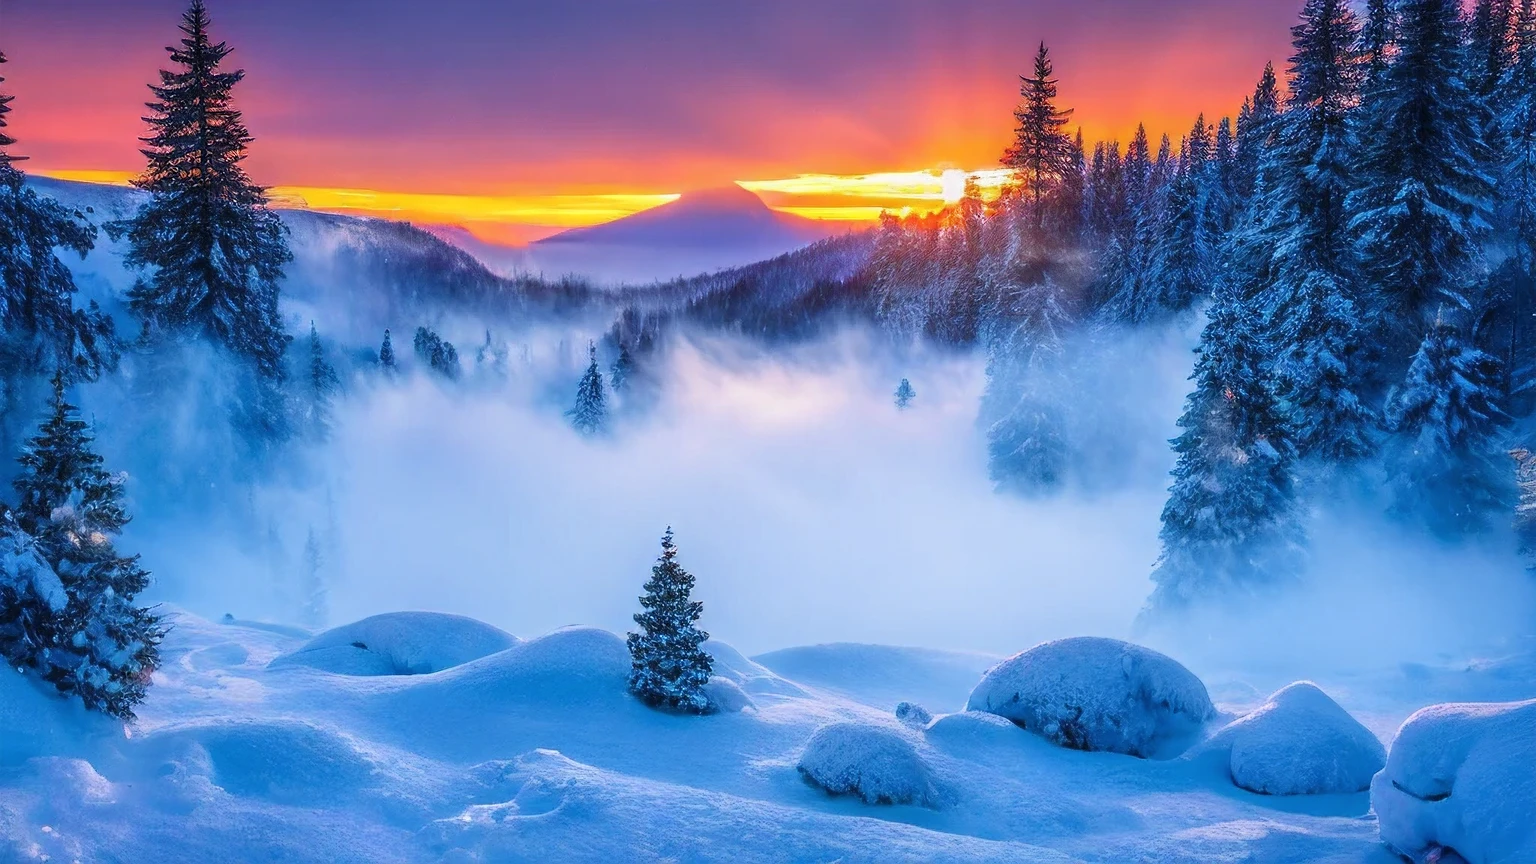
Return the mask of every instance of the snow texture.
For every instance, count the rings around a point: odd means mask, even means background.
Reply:
[[[1404,723],[1393,742],[1385,766],[1371,782],[1371,802],[1379,822],[1381,840],[1416,863],[1433,860],[1451,849],[1471,864],[1507,864],[1536,861],[1536,715],[1536,700],[1512,703],[1474,703],[1434,705],[1418,711]]]
[[[1276,692],[1258,709],[1226,726],[1199,750],[1227,752],[1230,777],[1235,785],[1252,792],[1271,795],[1343,794],[1365,791],[1385,761],[1385,749],[1374,735],[1312,682],[1296,682]]]
[[[515,637],[490,625],[462,616],[431,612],[403,612],[378,615],[322,632],[296,651],[276,658],[271,666],[306,666],[338,674],[360,676],[416,675],[443,671],[520,644]]]
[[[894,712],[897,719],[906,725],[916,728],[925,728],[933,721],[932,714],[920,705],[904,701],[897,705]]]
[[[971,693],[966,710],[990,712],[1006,718],[1060,746],[1080,750],[1116,752],[1150,759],[1176,755],[1216,713],[1203,683],[1186,668],[1165,655],[1137,645],[1100,637],[1077,637],[1042,644],[994,666]]]
[[[712,676],[703,688],[703,694],[707,702],[709,713],[738,713],[749,708],[755,708],[755,703],[732,679],[717,676]]]
[[[56,573],[39,554],[30,538],[17,532],[2,532],[0,536],[0,584],[10,587],[20,596],[37,598],[53,611],[58,612],[64,609],[68,599],[66,592]]]
[[[799,760],[797,768],[808,781],[832,794],[857,796],[869,804],[912,804],[938,809],[942,800],[930,768],[911,741],[891,728],[855,722],[840,722],[821,727],[813,734]]]

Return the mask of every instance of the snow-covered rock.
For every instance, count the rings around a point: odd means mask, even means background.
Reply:
[[[1403,724],[1391,746],[1385,766],[1371,782],[1371,802],[1378,819],[1381,840],[1418,863],[1449,848],[1472,864],[1507,864],[1536,861],[1536,700],[1512,703],[1473,703],[1434,705],[1418,711]]]
[[[893,729],[856,722],[838,722],[821,727],[812,734],[798,762],[798,769],[808,781],[834,795],[856,795],[869,804],[912,804],[934,808],[940,807],[940,796],[930,769],[912,742]]]
[[[488,624],[463,616],[431,612],[402,612],[378,615],[322,632],[298,649],[273,660],[270,667],[306,666],[338,674],[361,676],[414,675],[443,671],[520,644],[516,637]]]
[[[966,710],[996,713],[1057,744],[1072,749],[1115,752],[1146,758],[1173,755],[1191,740],[1216,713],[1202,681],[1186,668],[1161,653],[1136,645],[1107,638],[1079,637],[1042,644],[1000,663],[988,671],[969,697]]]
[[[894,712],[897,719],[906,725],[915,728],[923,728],[933,721],[932,714],[922,706],[911,702],[904,701],[897,704]]]
[[[1231,778],[1236,786],[1256,793],[1274,795],[1341,794],[1364,791],[1385,762],[1385,750],[1377,737],[1311,682],[1296,682],[1274,693],[1261,707],[1221,729],[1200,750],[1225,750]]]
[[[738,713],[748,708],[755,708],[755,704],[749,695],[731,679],[713,675],[704,687],[703,691],[711,713]]]

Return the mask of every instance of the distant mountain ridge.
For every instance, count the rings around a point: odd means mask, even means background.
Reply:
[[[572,229],[538,241],[533,246],[544,246],[575,243],[624,245],[657,244],[682,247],[751,246],[783,246],[776,255],[847,230],[834,225],[771,209],[755,194],[735,184],[724,187],[687,192],[671,202],[603,224]]]

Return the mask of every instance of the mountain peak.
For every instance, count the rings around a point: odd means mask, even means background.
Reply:
[[[733,183],[725,186],[697,189],[682,193],[673,203],[673,208],[679,210],[743,212],[767,211],[769,209],[759,196],[737,184]]]

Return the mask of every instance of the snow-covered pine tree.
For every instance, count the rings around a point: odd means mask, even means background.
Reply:
[[[51,198],[43,197],[24,184],[24,176],[13,164],[24,159],[7,151],[16,142],[6,131],[12,97],[0,93],[0,373],[8,377],[36,374],[56,368],[67,368],[74,379],[93,380],[116,365],[118,353],[111,320],[93,301],[83,310],[73,305],[76,288],[72,275],[55,250],[66,249],[84,257],[93,247],[97,231],[81,214],[68,211]],[[0,52],[0,64],[7,62]]]
[[[634,370],[634,361],[628,347],[623,341],[619,340],[616,358],[610,368],[610,377],[611,387],[614,393],[621,393],[629,387],[631,377]]]
[[[133,708],[144,699],[165,627],[151,609],[135,605],[135,598],[148,584],[149,575],[139,564],[137,556],[120,555],[113,542],[130,519],[123,504],[122,476],[107,472],[75,407],[66,400],[64,374],[55,373],[50,412],[19,460],[22,469],[13,482],[20,499],[13,512],[18,528],[35,539],[36,549],[56,574],[68,599],[62,612],[50,618],[39,634],[41,648],[32,667],[62,692],[79,694],[86,706],[121,718],[133,718]]]
[[[902,378],[898,387],[895,392],[895,404],[898,409],[905,409],[909,407],[917,394],[907,378]]]
[[[711,708],[703,690],[712,673],[712,658],[699,647],[710,635],[695,626],[702,612],[702,603],[690,599],[695,579],[677,563],[672,530],[669,526],[662,540],[662,553],[639,601],[644,610],[633,617],[641,631],[628,633],[626,642],[633,662],[628,684],[632,693],[648,705],[693,713],[705,713]]]
[[[607,422],[607,411],[602,374],[598,366],[595,344],[589,343],[589,365],[578,386],[575,406],[567,414],[574,428],[581,434],[589,437],[600,434],[606,430]]]
[[[1272,64],[1267,64],[1238,121],[1234,148],[1233,185],[1239,208],[1244,205],[1253,197],[1261,166],[1272,143],[1275,122],[1280,112],[1280,100],[1277,76]]]
[[[1493,192],[1478,100],[1464,81],[1459,0],[1407,0],[1402,4],[1397,57],[1386,70],[1381,85],[1360,108],[1358,186],[1348,197],[1349,232],[1359,238],[1357,248],[1362,280],[1376,292],[1366,310],[1368,319],[1380,323],[1372,337],[1400,356],[1408,356],[1430,317],[1446,306],[1459,311],[1473,310],[1468,288],[1481,261],[1481,244],[1489,229]]]
[[[325,626],[329,615],[328,602],[328,589],[326,583],[324,569],[324,555],[315,531],[311,526],[307,536],[303,557],[302,605],[300,611],[301,622],[307,627],[318,628]]]
[[[1403,520],[1422,524],[1441,539],[1456,539],[1485,530],[1490,522],[1507,518],[1515,504],[1514,474],[1498,439],[1509,419],[1498,405],[1499,365],[1497,359],[1465,341],[1451,325],[1437,320],[1424,339],[1408,371],[1404,385],[1390,399],[1387,410],[1387,424],[1398,436],[1387,463],[1393,492],[1392,512]]]
[[[1499,196],[1495,222],[1497,243],[1508,250],[1508,255],[1490,279],[1491,298],[1497,305],[1496,323],[1502,326],[1497,339],[1487,344],[1501,346],[1507,393],[1529,389],[1526,385],[1536,361],[1536,257],[1536,0],[1520,0],[1515,19],[1515,55],[1504,75],[1503,91],[1507,104],[1499,119]]]
[[[1034,496],[1058,490],[1065,481],[1070,453],[1066,436],[1064,406],[1067,399],[1063,336],[1068,320],[1055,285],[1047,282],[1024,291],[1014,301],[1019,308],[1009,317],[1014,326],[998,338],[990,353],[981,420],[987,428],[990,477],[998,490]]]
[[[1219,287],[1208,313],[1192,378],[1196,385],[1177,424],[1185,431],[1171,443],[1178,456],[1168,500],[1162,514],[1162,553],[1151,576],[1156,586],[1149,605],[1155,609],[1174,608],[1226,595],[1254,593],[1285,585],[1299,575],[1304,534],[1295,499],[1291,446],[1285,435],[1284,421],[1268,377],[1266,352],[1254,329],[1253,316],[1230,288]]]
[[[1064,131],[1072,112],[1056,108],[1057,86],[1047,46],[1042,42],[1035,57],[1033,74],[1029,77],[1021,76],[1021,102],[1015,111],[1015,138],[1002,157],[1002,164],[1015,172],[1030,207],[1027,222],[1035,238],[1040,238],[1043,232],[1047,199],[1060,188],[1070,173],[1079,169],[1081,151],[1075,148],[1073,139]]]
[[[1308,0],[1292,33],[1295,53],[1290,62],[1290,94],[1287,111],[1277,120],[1277,133],[1264,164],[1262,190],[1267,199],[1257,210],[1257,248],[1269,250],[1256,281],[1267,313],[1263,322],[1266,337],[1277,358],[1277,384],[1287,411],[1291,440],[1299,456],[1341,463],[1361,458],[1373,451],[1374,417],[1361,396],[1363,327],[1358,317],[1345,200],[1354,184],[1347,160],[1352,146],[1349,115],[1357,103],[1360,83],[1359,23],[1346,0]]]
[[[333,420],[333,401],[340,382],[336,371],[326,358],[323,344],[312,320],[309,338],[309,357],[305,411],[305,425],[308,436],[314,441],[324,441],[329,438]]]
[[[1158,295],[1158,306],[1166,312],[1178,312],[1190,308],[1210,284],[1214,267],[1216,236],[1207,205],[1211,143],[1209,129],[1202,114],[1184,142],[1176,171],[1168,190],[1167,199],[1154,242],[1154,264],[1150,279]]]
[[[1399,19],[1397,7],[1399,0],[1367,0],[1365,21],[1361,32],[1360,49],[1364,64],[1363,91],[1373,97],[1384,83],[1386,71],[1395,55]]]
[[[386,329],[378,355],[380,368],[388,376],[394,376],[397,372],[398,368],[390,330]]]
[[[461,372],[458,352],[451,343],[443,339],[433,330],[421,325],[416,331],[413,341],[415,355],[434,372],[450,380],[456,380]]]
[[[193,0],[182,19],[180,46],[168,48],[175,71],[160,71],[160,85],[150,85],[155,100],[148,103],[151,134],[144,140],[147,169],[134,183],[153,197],[134,217],[112,228],[127,235],[130,247],[124,261],[130,267],[151,269],[130,291],[131,306],[140,317],[158,327],[198,332],[250,362],[263,379],[280,382],[284,376],[283,356],[290,338],[284,331],[279,310],[279,282],[292,256],[286,244],[286,229],[268,205],[265,189],[252,183],[241,167],[252,139],[232,99],[233,87],[243,79],[244,71],[219,71],[231,48],[210,38],[208,13],[202,0]]]

